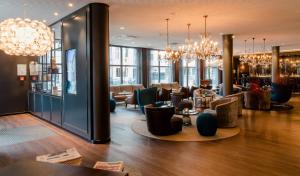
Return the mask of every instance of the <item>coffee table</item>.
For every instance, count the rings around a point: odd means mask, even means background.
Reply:
[[[182,115],[183,123],[184,126],[191,126],[192,124],[191,120],[190,115],[196,115],[200,113],[201,112],[199,112],[195,110],[186,110],[188,111],[182,110],[184,111],[178,111],[174,113],[177,115]]]

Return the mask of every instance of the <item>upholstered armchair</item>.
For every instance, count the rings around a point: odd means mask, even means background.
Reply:
[[[170,106],[166,106],[156,107],[152,105],[149,105],[145,106],[145,111],[147,123],[148,131],[153,134],[162,136],[175,134],[176,133],[182,130],[183,119],[177,117],[173,117],[173,116],[175,112],[175,108]]]
[[[162,88],[159,92],[159,100],[162,101],[170,101],[171,99],[171,97],[172,89],[168,89],[170,90]]]
[[[230,95],[224,97],[226,98],[230,98],[234,97],[238,98],[238,115],[241,116],[242,115],[242,111],[244,102],[244,93],[241,92],[239,93],[234,94]]]
[[[291,86],[282,84],[274,83],[272,83],[271,99],[273,103],[279,104],[283,104],[289,101],[292,95],[292,90]]]
[[[202,97],[207,95],[211,96],[212,100],[213,99],[216,97],[216,93],[214,91],[206,89],[200,88],[198,89],[197,89],[193,91],[193,95],[194,107],[198,108],[202,107],[201,102],[200,100],[199,102],[199,97]]]
[[[134,90],[134,92],[132,96],[125,99],[125,108],[126,106],[126,109],[128,104],[133,105],[134,105],[135,109],[137,104],[138,104],[137,99],[137,90]]]
[[[245,91],[244,94],[244,107],[247,109],[258,109],[259,107],[259,96],[257,92],[251,90],[249,91]]]
[[[183,98],[186,99],[184,98],[189,98],[189,88],[187,87],[181,87],[179,92],[183,93]]]
[[[192,86],[189,91],[189,96],[193,98],[192,99],[194,98],[194,91],[200,88],[198,87],[196,87]]]
[[[137,90],[137,101],[140,108],[142,112],[143,113],[145,114],[144,106],[150,104],[155,104],[157,100],[157,88],[155,87],[152,88],[142,89]]]
[[[238,98],[234,97],[230,98],[223,98],[218,100],[212,101],[210,105],[210,109],[206,109],[205,108],[204,113],[210,113],[214,115],[217,119],[218,127],[222,128],[231,127],[235,127],[237,126],[238,114]]]

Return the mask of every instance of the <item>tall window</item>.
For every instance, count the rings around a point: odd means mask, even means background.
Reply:
[[[212,84],[213,88],[216,88],[218,85],[218,71],[219,71],[218,67],[206,67],[205,70],[205,79],[209,79],[212,80]]]
[[[139,83],[139,55],[138,50],[134,48],[120,47],[111,46],[110,49],[110,84],[112,85],[125,84],[135,84]]]
[[[181,62],[181,77],[182,85],[185,87],[195,86],[198,85],[199,80],[198,67],[198,60],[195,59],[195,60],[188,62],[184,59]]]
[[[158,55],[159,51],[155,50],[151,50],[150,53],[150,70],[149,68],[150,74],[149,73],[150,80],[150,84],[157,83],[168,83],[172,82],[173,78],[173,75],[172,62],[164,60],[160,60]]]

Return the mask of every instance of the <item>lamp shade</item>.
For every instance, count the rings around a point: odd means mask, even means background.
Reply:
[[[45,24],[41,22],[34,20],[17,18],[15,19],[7,19],[0,23],[0,49],[4,51],[7,55],[26,56],[38,56],[45,55],[51,48],[53,44],[53,33],[49,27]]]

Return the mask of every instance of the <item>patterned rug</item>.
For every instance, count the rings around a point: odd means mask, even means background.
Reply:
[[[240,130],[240,128],[239,127],[233,128],[218,128],[215,136],[207,137],[199,135],[199,134],[195,125],[194,126],[194,122],[192,126],[183,127],[182,131],[176,134],[167,136],[157,136],[150,133],[147,128],[147,122],[144,120],[137,120],[133,122],[132,126],[131,126],[133,131],[138,134],[141,135],[151,138],[162,140],[171,141],[197,141],[201,142],[219,140],[235,136],[235,135],[239,134]]]
[[[56,135],[56,133],[49,129],[44,126],[40,125],[36,125],[34,126],[27,126],[12,128],[0,128],[0,146],[3,146],[16,144],[30,141],[37,140],[45,138]]]

